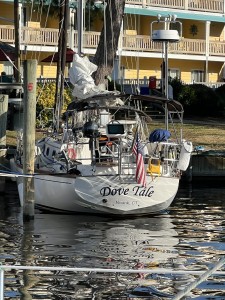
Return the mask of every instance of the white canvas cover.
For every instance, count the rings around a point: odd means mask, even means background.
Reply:
[[[100,94],[105,94],[109,92],[106,90],[102,90],[100,86],[96,86],[94,80],[91,75],[97,70],[97,66],[91,62],[89,60],[87,56],[81,57],[77,54],[74,54],[72,66],[69,71],[69,75],[70,81],[73,85],[74,87],[73,92],[73,96],[74,96],[78,99],[84,99]]]

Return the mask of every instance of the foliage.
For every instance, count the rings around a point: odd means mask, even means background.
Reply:
[[[173,88],[173,93],[174,99],[178,99],[178,97],[181,92],[183,88],[183,84],[181,80],[179,78],[175,77],[176,78],[169,78],[169,83]]]
[[[192,110],[191,108],[194,101],[195,103],[196,97],[195,92],[191,85],[184,85],[178,96],[177,100],[181,102],[183,104],[186,114],[190,109],[190,111]]]
[[[219,95],[217,91],[205,85],[200,84],[184,85],[180,81],[176,79],[176,80],[170,82],[174,90],[174,99],[180,101],[184,107],[185,115],[192,116],[206,117],[213,116],[218,116],[216,117],[222,116],[225,112],[225,97]],[[225,96],[225,89],[224,94]]]
[[[221,113],[224,117],[225,113],[225,85],[223,85],[221,86],[216,89],[215,88],[215,92],[218,98],[218,103],[220,107],[221,111]]]
[[[55,98],[56,84],[54,83],[48,83],[46,84],[38,84],[37,87],[37,104],[36,108],[37,114],[37,125],[38,127],[43,125],[42,122],[46,125],[50,126],[50,124],[53,119],[53,110],[55,103]],[[66,86],[64,89],[64,101],[62,109],[62,111],[65,111],[68,105],[72,100],[72,92],[70,87]]]

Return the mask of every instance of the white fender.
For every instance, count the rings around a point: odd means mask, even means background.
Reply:
[[[180,157],[177,165],[177,169],[181,170],[182,171],[186,171],[189,165],[192,151],[193,149],[192,142],[187,141],[183,141],[182,144],[180,155]]]

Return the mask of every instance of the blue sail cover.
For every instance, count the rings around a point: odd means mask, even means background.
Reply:
[[[162,129],[156,129],[151,132],[149,137],[149,141],[153,143],[154,142],[160,142],[168,140],[170,138],[171,134],[168,130]]]

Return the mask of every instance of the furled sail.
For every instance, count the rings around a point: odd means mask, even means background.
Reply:
[[[73,92],[73,96],[74,96],[78,99],[84,99],[95,96],[96,95],[110,93],[106,90],[102,90],[100,86],[96,86],[94,80],[91,75],[97,70],[97,66],[91,62],[89,60],[87,56],[81,57],[77,54],[74,54],[72,66],[69,71],[70,82],[72,83],[74,87]]]

